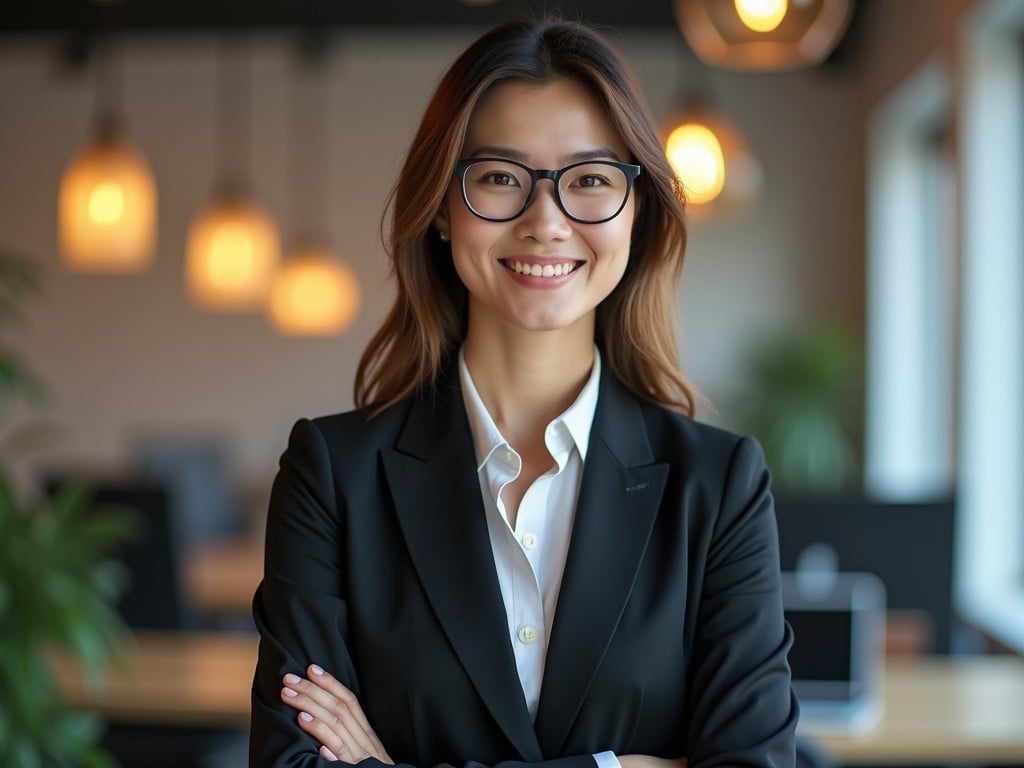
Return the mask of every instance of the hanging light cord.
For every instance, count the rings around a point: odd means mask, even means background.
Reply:
[[[124,85],[124,49],[121,45],[116,53],[112,34],[108,32],[106,36],[96,42],[94,48],[94,82],[95,96],[92,119],[94,134],[101,138],[111,138],[123,130],[123,118],[121,113]],[[118,60],[114,62],[115,52]]]
[[[250,118],[252,95],[250,66],[251,53],[248,39],[242,40],[233,35],[230,40],[226,36],[221,39],[217,52],[217,80],[216,87],[217,109],[217,136],[215,164],[218,169],[218,193],[225,197],[238,197],[248,194],[250,182],[247,171],[251,157],[251,145]]]
[[[310,239],[325,245],[329,228],[330,194],[330,116],[331,108],[329,70],[326,51],[317,50],[312,52],[304,52],[299,75],[291,80],[288,152],[289,161],[288,210],[293,236],[298,235],[300,239]],[[300,204],[300,196],[305,202]]]

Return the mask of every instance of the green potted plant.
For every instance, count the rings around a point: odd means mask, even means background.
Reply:
[[[759,340],[749,351],[743,391],[732,401],[732,411],[740,428],[755,435],[763,445],[776,490],[790,494],[832,494],[850,489],[854,482],[858,464],[856,459],[862,408],[861,350],[852,333],[834,324],[821,322],[796,331],[782,332]]]
[[[63,700],[48,663],[50,653],[63,653],[78,662],[90,683],[101,686],[107,662],[114,660],[125,630],[115,607],[125,579],[117,563],[110,559],[110,552],[132,534],[133,520],[126,510],[96,509],[89,503],[88,487],[67,485],[54,496],[34,498],[17,487],[13,465],[40,435],[40,423],[29,416],[16,425],[15,408],[20,403],[32,414],[44,403],[43,389],[4,337],[20,315],[23,301],[40,290],[39,267],[29,258],[0,251],[0,703],[0,766],[26,768],[81,765],[98,768],[115,764],[99,746],[104,724],[94,714],[74,711]]]

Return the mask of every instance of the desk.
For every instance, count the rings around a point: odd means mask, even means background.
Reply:
[[[245,633],[201,633],[135,632],[126,648],[124,669],[110,669],[104,690],[94,695],[88,690],[76,666],[59,657],[52,658],[54,674],[65,697],[73,706],[97,711],[110,720],[136,724],[249,728],[250,696],[258,643],[256,635]]]
[[[806,733],[840,762],[853,764],[978,763],[1024,763],[1024,658],[990,656],[961,659],[939,658],[890,661],[886,673],[884,714],[879,725],[864,733],[846,736]],[[65,695],[74,706],[95,709],[108,718],[133,723],[248,727],[249,722],[250,692],[258,644],[255,635],[219,633],[138,633],[128,648],[126,671],[112,673],[104,692],[96,696],[89,695],[75,666],[56,659],[54,671]]]
[[[262,536],[201,545],[186,555],[184,567],[184,576],[186,592],[191,605],[203,612],[213,614],[250,615],[254,593],[263,575],[264,544]]]
[[[887,662],[884,686],[884,710],[881,721],[872,729],[861,734],[843,735],[804,733],[842,764],[873,764],[1024,763],[1024,659],[1005,656],[979,656],[960,658],[891,659]]]

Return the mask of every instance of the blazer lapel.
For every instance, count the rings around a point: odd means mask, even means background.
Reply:
[[[654,524],[668,472],[668,464],[655,464],[638,403],[606,370],[602,375],[598,404],[584,468],[573,531],[548,650],[535,728],[544,755],[559,754],[611,639],[628,598]]]
[[[541,754],[522,691],[510,642],[500,589],[497,580],[477,474],[475,452],[456,375],[445,377],[435,392],[416,399],[395,448],[382,454],[385,472],[405,542],[425,592],[452,647],[494,719],[526,762],[541,760]]]

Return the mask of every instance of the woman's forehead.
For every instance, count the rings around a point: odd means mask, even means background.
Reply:
[[[482,97],[469,121],[462,156],[477,154],[484,148],[504,148],[528,161],[528,156],[563,157],[598,148],[607,148],[614,157],[628,158],[629,152],[610,119],[604,106],[586,87],[572,80],[564,78],[541,84],[516,81],[503,82],[494,86]]]

